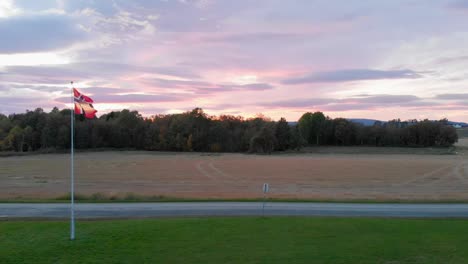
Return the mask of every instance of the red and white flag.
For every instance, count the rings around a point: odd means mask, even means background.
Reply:
[[[97,110],[95,110],[92,104],[94,101],[89,97],[80,93],[77,89],[73,88],[74,95],[75,109],[75,114],[83,115],[87,118],[92,119],[96,117],[95,113],[96,114]]]

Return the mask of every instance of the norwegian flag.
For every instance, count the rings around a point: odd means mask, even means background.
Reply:
[[[77,89],[73,88],[74,95],[75,109],[75,114],[84,115],[86,118],[91,119],[95,118],[97,110],[95,110],[92,104],[94,101],[89,97],[85,95],[80,93]]]

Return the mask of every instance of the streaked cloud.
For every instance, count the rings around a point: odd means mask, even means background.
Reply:
[[[325,72],[318,72],[310,74],[305,76],[293,78],[288,78],[281,82],[284,84],[295,84],[314,83],[337,82],[345,82],[354,81],[371,80],[394,79],[413,79],[423,77],[419,73],[409,70],[384,70],[362,69],[347,69],[345,70],[341,70]]]
[[[8,81],[12,82],[16,81],[29,82],[41,82],[41,80],[51,83],[67,83],[73,80],[77,81],[88,80],[111,79],[118,76],[127,75],[150,74],[158,74],[179,77],[191,78],[199,76],[189,69],[178,67],[156,67],[136,65],[116,63],[94,62],[81,62],[79,63],[72,63],[64,65],[52,65],[30,66],[7,66],[5,69],[9,76],[5,77],[4,81]]]
[[[172,95],[168,94],[160,95],[162,94],[124,94],[120,95],[116,94],[98,94],[93,96],[93,100],[100,103],[152,103],[169,102],[173,102],[182,101],[186,100],[186,96],[184,96],[177,94]],[[63,103],[67,103],[70,101],[70,97],[58,97],[53,101]]]
[[[453,94],[440,94],[436,96],[437,99],[448,100],[468,100],[468,93],[455,93]]]
[[[387,95],[363,95],[341,99],[331,98],[301,98],[263,103],[262,105],[275,108],[289,108],[312,109],[327,109],[330,111],[345,111],[359,109],[373,109],[383,107],[388,107],[389,105],[396,106],[408,106],[412,105],[417,106],[421,106],[423,99],[413,95]]]
[[[214,42],[225,43],[234,45],[252,43],[259,44],[263,43],[267,43],[271,44],[273,42],[295,41],[306,38],[307,36],[306,34],[290,33],[282,32],[278,33],[274,32],[256,32],[254,33],[232,34],[209,36],[205,37],[204,40],[210,42]]]
[[[210,88],[202,87],[197,88],[194,90],[198,93],[207,94],[211,93],[224,92],[245,91],[262,91],[269,90],[275,88],[271,85],[266,83],[251,83],[253,84],[238,85],[234,84],[230,85],[218,85],[214,87]]]
[[[452,0],[448,5],[448,7],[455,9],[467,9],[468,11],[468,1],[466,0]]]
[[[47,51],[66,48],[71,45],[77,42],[86,40],[87,36],[86,32],[80,28],[77,22],[71,17],[63,15],[49,15],[24,15],[16,16],[6,19],[0,19],[0,35],[2,39],[0,42],[0,53],[6,54],[28,52]]]

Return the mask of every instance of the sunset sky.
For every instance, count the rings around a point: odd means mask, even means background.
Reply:
[[[332,117],[388,119],[398,118],[437,119],[446,117],[451,120],[468,122],[468,0],[391,0],[385,1],[363,0],[350,1],[280,0],[220,0],[88,1],[62,0],[22,1],[0,0],[0,114],[18,113],[41,107],[48,111],[53,107],[65,108],[70,100],[70,81],[74,80],[77,88],[94,99],[99,114],[126,108],[137,110],[146,116],[153,114],[176,113],[200,107],[210,115],[229,114],[250,117],[260,113],[275,119],[283,117],[295,122],[305,111],[322,111]]]

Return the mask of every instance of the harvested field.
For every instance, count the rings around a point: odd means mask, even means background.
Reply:
[[[462,152],[457,155],[401,155],[397,154],[361,155],[340,154],[262,155],[229,154],[211,155],[195,153],[121,152],[91,152],[76,154],[76,192],[83,195],[100,194],[105,196],[122,195],[126,193],[148,196],[158,195],[175,198],[213,198],[225,199],[262,198],[261,185],[267,181],[270,185],[269,197],[276,198],[340,200],[359,200],[364,199],[387,200],[468,200],[468,159]],[[29,156],[0,158],[0,199],[48,199],[65,195],[69,188],[69,156],[61,154],[50,154]]]
[[[457,129],[457,133],[460,139],[461,138],[468,138],[468,128],[460,128],[462,129]]]
[[[468,147],[468,138],[459,138],[458,142],[454,145],[457,147],[461,147],[464,148]]]

